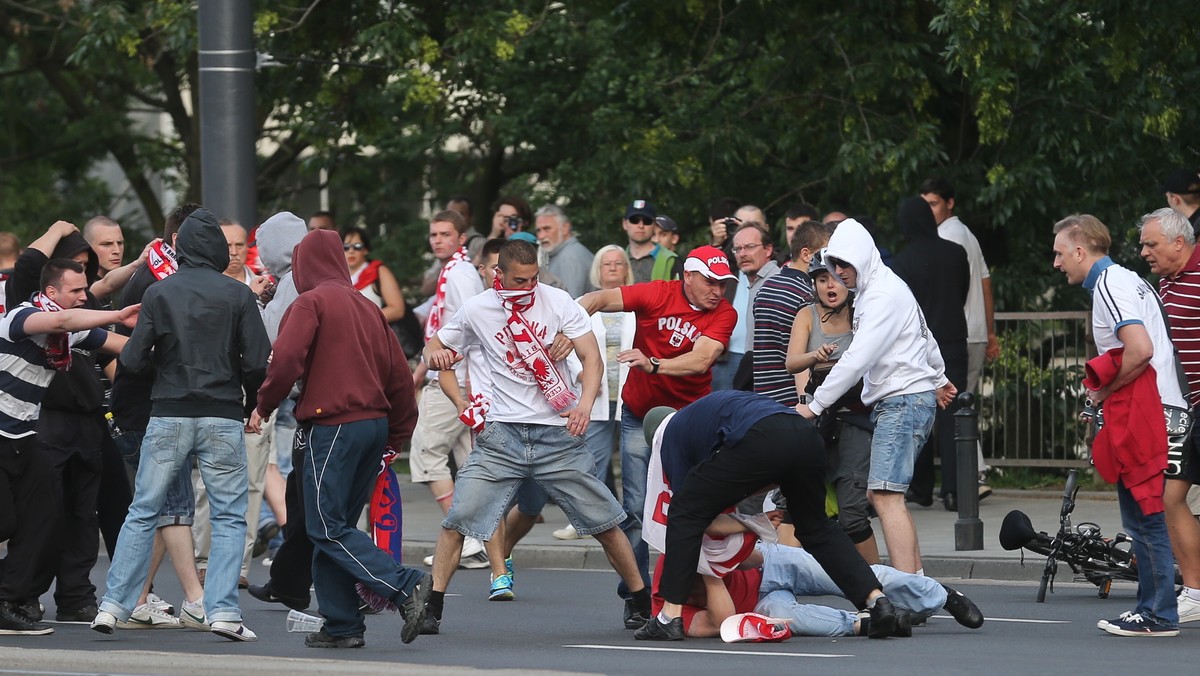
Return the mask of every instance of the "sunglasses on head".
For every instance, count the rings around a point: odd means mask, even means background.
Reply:
[[[652,225],[655,221],[651,218],[636,215],[626,220],[631,224],[638,225]]]
[[[349,244],[344,244],[343,247],[344,251],[352,251],[350,250],[360,251],[365,249],[366,245],[360,242]]]

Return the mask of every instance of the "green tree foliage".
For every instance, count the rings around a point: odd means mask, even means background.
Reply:
[[[765,207],[774,219],[797,200],[875,218],[885,245],[900,247],[890,223],[897,203],[929,175],[945,175],[958,186],[958,212],[984,242],[1004,310],[1081,303],[1075,294],[1043,295],[1062,281],[1049,269],[1049,225],[1068,212],[1091,211],[1114,228],[1122,261],[1134,258],[1129,228],[1138,215],[1163,203],[1156,182],[1172,166],[1200,166],[1197,113],[1186,94],[1198,90],[1198,35],[1177,29],[1194,10],[1194,0],[1128,3],[1111,0],[995,0],[855,0],[845,3],[697,0],[668,2],[504,0],[491,1],[263,0],[255,4],[258,47],[282,65],[260,70],[258,88],[261,133],[259,191],[262,212],[286,208],[326,170],[340,220],[385,229],[392,268],[409,277],[423,266],[422,203],[439,208],[452,193],[468,193],[476,201],[476,225],[486,230],[490,202],[503,193],[564,202],[586,244],[621,241],[622,206],[635,197],[650,198],[697,242],[706,236],[706,204],[725,194]],[[137,188],[137,180],[168,169],[188,197],[199,195],[199,159],[195,128],[195,3],[181,0],[29,0],[0,4],[0,31],[11,76],[0,80],[1,87],[34,78],[50,112],[36,123],[42,136],[6,155],[28,170],[25,191],[52,194],[84,174],[59,155],[24,156],[50,142],[78,139],[80,166],[99,155],[116,156],[148,211],[163,210]],[[129,111],[164,110],[174,126],[166,136],[145,134],[130,120]],[[18,202],[47,204],[48,198],[24,197]]]

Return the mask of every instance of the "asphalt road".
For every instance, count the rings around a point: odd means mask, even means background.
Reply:
[[[781,644],[723,644],[718,638],[665,644],[636,642],[620,623],[621,604],[614,594],[615,575],[604,571],[517,570],[517,600],[507,604],[486,601],[487,571],[459,571],[451,587],[441,636],[422,636],[408,646],[399,643],[400,617],[386,614],[369,617],[366,649],[329,651],[305,648],[302,635],[285,631],[286,608],[264,604],[242,593],[245,621],[261,638],[253,644],[232,643],[204,633],[183,630],[121,631],[106,637],[80,625],[56,624],[56,634],[45,637],[0,637],[0,673],[47,674],[249,673],[460,673],[480,669],[531,672],[639,674],[706,674],[807,672],[825,674],[990,674],[1005,669],[1050,674],[1138,672],[1151,663],[1161,673],[1193,673],[1200,639],[1200,624],[1187,626],[1178,639],[1139,639],[1110,636],[1094,627],[1098,618],[1112,618],[1133,606],[1133,585],[1116,585],[1109,600],[1098,599],[1091,585],[1061,582],[1045,604],[1036,604],[1034,583],[971,581],[955,585],[978,603],[988,620],[980,630],[967,630],[942,613],[908,639],[796,638]],[[179,589],[167,572],[157,587],[168,599],[178,603]],[[46,595],[47,617],[53,618],[52,597]],[[256,583],[265,577],[265,568],[251,574]],[[837,599],[824,599],[828,604],[845,604]]]

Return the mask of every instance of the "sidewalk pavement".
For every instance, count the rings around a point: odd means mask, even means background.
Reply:
[[[999,545],[998,536],[1003,517],[1014,509],[1026,512],[1037,530],[1053,533],[1057,530],[1062,492],[1043,491],[997,490],[980,504],[980,517],[983,523],[983,549],[976,551],[955,551],[955,525],[957,514],[946,511],[938,500],[930,508],[908,504],[916,525],[926,574],[934,577],[1009,580],[1040,580],[1044,558],[1026,551],[1023,566],[1021,551],[1006,551]],[[568,524],[565,515],[551,503],[543,512],[545,523],[536,526],[514,551],[514,561],[519,568],[608,569],[609,564],[600,545],[592,538],[564,541],[553,538],[552,532]],[[403,508],[403,561],[420,566],[421,559],[432,553],[443,515],[425,486],[412,484],[408,475],[399,475]],[[1121,530],[1116,493],[1080,492],[1071,523],[1093,522],[1099,525],[1104,536],[1111,537]],[[876,519],[874,525],[881,552],[886,554],[881,530]]]

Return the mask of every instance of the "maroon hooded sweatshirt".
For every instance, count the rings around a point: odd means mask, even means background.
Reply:
[[[352,287],[340,237],[334,231],[319,230],[308,233],[294,249],[291,272],[299,295],[283,316],[265,381],[259,390],[258,411],[264,418],[270,415],[299,379],[302,383],[295,414],[299,422],[329,426],[388,416],[388,443],[396,450],[411,437],[417,416],[412,375],[401,347],[378,307]]]

